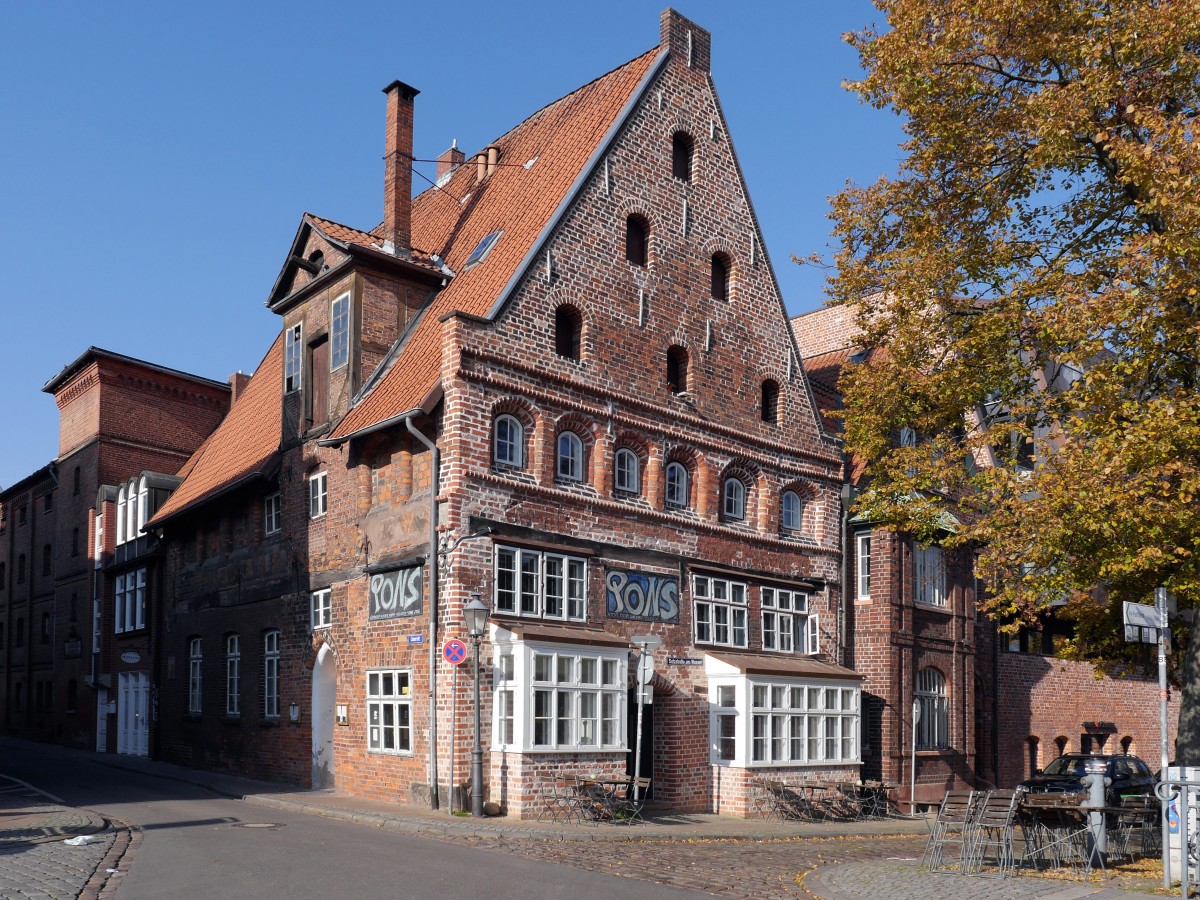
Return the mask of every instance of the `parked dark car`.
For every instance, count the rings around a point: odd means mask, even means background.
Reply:
[[[1018,787],[1030,793],[1087,792],[1081,781],[1088,772],[1089,766],[1101,761],[1105,764],[1105,773],[1112,781],[1106,792],[1106,801],[1109,805],[1118,806],[1122,798],[1128,796],[1153,796],[1155,779],[1147,764],[1136,756],[1125,754],[1093,754],[1071,753],[1058,757],[1033,777],[1021,783]]]

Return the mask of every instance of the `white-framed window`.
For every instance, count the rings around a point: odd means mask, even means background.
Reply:
[[[677,461],[672,461],[666,466],[665,491],[665,502],[667,507],[680,509],[688,507],[689,499],[689,476],[687,468],[681,463]]]
[[[141,568],[116,576],[114,588],[115,604],[115,633],[122,633],[145,628],[146,568]]]
[[[313,631],[331,626],[331,589],[327,588],[310,593],[310,626]]]
[[[559,434],[557,442],[557,457],[556,474],[559,480],[576,482],[583,480],[584,449],[582,439],[572,431],[565,431]]]
[[[858,762],[858,743],[860,690],[855,687],[803,685],[789,680],[779,682],[751,682],[751,761],[752,765]]]
[[[134,534],[135,539],[143,530],[148,517],[149,507],[149,499],[147,479],[143,475],[138,482],[137,499],[137,508],[136,529]]]
[[[308,477],[309,495],[309,506],[310,518],[317,518],[326,514],[327,510],[327,475],[326,471],[320,471]]]
[[[860,763],[861,689],[856,681],[748,674],[733,665],[710,656],[704,661],[710,696],[710,761],[716,765],[750,768],[776,766],[822,766]]]
[[[946,585],[946,575],[942,548],[916,545],[913,549],[914,577],[914,602],[937,607],[945,607],[948,601]]]
[[[116,506],[116,522],[115,543],[118,545],[125,543],[125,532],[126,528],[125,524],[127,513],[127,502],[126,487],[123,483],[119,488]]]
[[[695,643],[712,644],[736,647],[747,647],[748,628],[747,587],[745,583],[704,575],[695,574],[693,578],[694,618]]]
[[[802,527],[803,505],[797,492],[789,490],[783,493],[781,500],[781,520],[782,528],[787,531],[799,531]]]
[[[279,683],[280,651],[280,631],[275,628],[264,633],[263,648],[263,713],[265,718],[278,718],[280,694]]]
[[[95,516],[95,528],[94,551],[93,564],[94,568],[99,568],[103,565],[104,543],[104,521],[102,513],[98,512]]]
[[[520,467],[524,466],[524,427],[514,416],[505,414],[496,418],[494,427],[493,460],[494,464],[502,466]]]
[[[189,640],[188,712],[196,716],[202,712],[202,664],[203,660],[202,641],[201,637],[195,637]]]
[[[276,492],[265,497],[263,506],[264,514],[264,533],[269,536],[278,533],[282,527],[282,496],[280,492]]]
[[[764,650],[792,653],[814,654],[819,652],[819,632],[818,615],[808,613],[808,596],[802,591],[764,586],[761,591],[762,643]]]
[[[226,644],[225,661],[226,667],[225,690],[226,697],[225,712],[226,716],[240,716],[240,639],[238,634],[231,634],[226,637]]]
[[[517,640],[498,643],[493,712],[495,748],[526,751],[626,750],[626,688],[628,649],[532,644]]]
[[[745,517],[745,499],[746,489],[744,484],[738,477],[727,477],[723,484],[723,517],[730,521],[743,521]]]
[[[858,534],[855,541],[856,553],[856,570],[857,576],[856,597],[860,600],[869,600],[871,595],[871,551],[872,537],[870,532]]]
[[[303,364],[303,326],[301,322],[285,330],[284,392],[289,393],[301,389],[301,383]]]
[[[411,673],[407,670],[368,670],[367,675],[367,686],[368,750],[372,752],[398,754],[407,754],[412,752],[412,715]]]
[[[495,569],[493,582],[495,586],[494,610],[499,613],[530,617],[584,621],[586,617],[587,597],[587,559],[532,549],[496,545],[495,550]]]
[[[617,450],[614,461],[614,487],[616,491],[631,494],[640,494],[640,460],[635,451],[626,447]]]
[[[916,728],[916,749],[921,750],[945,749],[948,745],[948,705],[945,678],[938,669],[927,667],[920,670],[917,674],[914,694],[919,712]]]
[[[346,293],[333,300],[331,305],[330,372],[348,364],[349,353],[350,321],[350,294]]]

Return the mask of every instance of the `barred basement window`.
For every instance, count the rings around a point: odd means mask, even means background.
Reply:
[[[918,704],[919,714],[917,724],[916,746],[918,750],[945,749],[948,745],[948,708],[945,677],[935,668],[929,667],[918,671],[915,688],[915,698]]]
[[[372,752],[399,754],[409,753],[412,749],[411,718],[411,673],[405,670],[381,670],[367,672],[367,692],[368,750]]]

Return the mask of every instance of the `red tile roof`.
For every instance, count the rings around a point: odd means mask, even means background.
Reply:
[[[281,438],[283,334],[276,339],[242,394],[221,424],[193,455],[180,472],[185,480],[148,524],[155,525],[253,476],[266,474],[275,462]]]
[[[478,316],[488,315],[559,208],[565,203],[589,159],[618,120],[662,52],[657,47],[545,107],[493,143],[500,149],[500,165],[482,183],[476,184],[475,166],[470,161],[459,167],[444,186],[427,190],[413,200],[412,243],[440,255],[456,275],[420,318],[389,371],[344,418],[331,437],[346,437],[361,429],[416,407],[440,378],[442,315],[457,311]],[[483,262],[465,270],[465,261],[483,237],[497,231],[504,232]]]
[[[428,257],[436,252],[456,274],[418,319],[411,333],[404,338],[394,362],[338,426],[332,437],[345,437],[362,428],[415,408],[440,378],[442,316],[455,310],[482,317],[491,310],[557,212],[563,207],[593,154],[616,124],[665,51],[657,47],[543,108],[493,143],[500,149],[499,166],[478,185],[473,162],[460,166],[445,185],[427,190],[413,200],[412,235],[415,262],[440,270]],[[281,435],[282,334],[225,420],[184,467],[185,481],[153,520],[161,522],[253,476],[267,473],[277,457]],[[380,249],[380,236],[306,213],[305,219],[333,241]],[[484,261],[466,270],[465,262],[482,238],[497,231],[504,232]]]

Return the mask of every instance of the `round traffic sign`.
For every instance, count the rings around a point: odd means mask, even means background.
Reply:
[[[443,646],[442,650],[442,654],[445,660],[452,665],[456,666],[461,664],[465,661],[467,654],[467,649],[465,643],[459,639],[454,638],[446,641]]]

